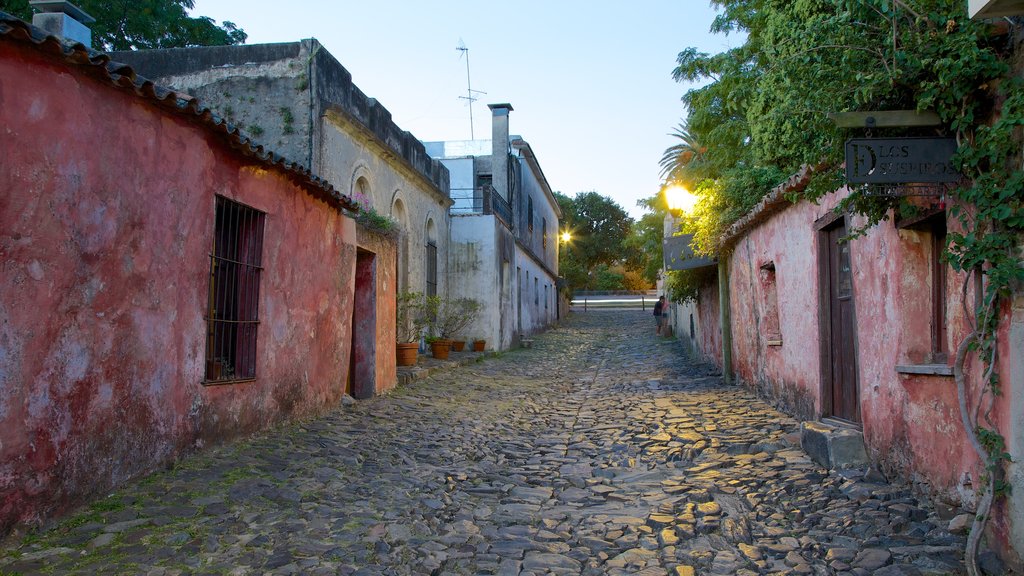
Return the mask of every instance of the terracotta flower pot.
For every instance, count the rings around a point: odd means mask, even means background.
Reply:
[[[410,343],[396,343],[397,351],[397,366],[412,366],[416,364],[418,357],[418,343],[414,342]]]
[[[486,344],[486,340],[480,339],[478,340],[474,340],[472,344],[473,351],[478,352],[484,352]]]
[[[431,345],[432,355],[435,359],[444,360],[448,358],[449,354],[451,341],[449,340],[440,339],[432,342]]]
[[[459,352],[463,351],[464,347],[465,347],[466,341],[462,340],[453,340],[451,347],[452,351]]]

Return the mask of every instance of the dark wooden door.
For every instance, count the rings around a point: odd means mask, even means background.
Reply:
[[[846,234],[845,224],[841,221],[837,225],[827,230],[828,242],[827,275],[829,288],[828,309],[829,334],[830,378],[831,416],[855,422],[860,422],[860,408],[857,381],[857,365],[855,345],[855,322],[852,285],[853,279],[849,243],[840,241]]]

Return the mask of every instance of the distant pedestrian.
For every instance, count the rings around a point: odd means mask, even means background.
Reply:
[[[668,309],[668,305],[666,301],[665,296],[661,296],[658,301],[654,306],[653,314],[656,319],[656,323],[657,327],[656,334],[661,335],[667,320]]]

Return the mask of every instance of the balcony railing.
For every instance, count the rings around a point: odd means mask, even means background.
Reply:
[[[498,194],[492,186],[486,185],[476,188],[451,188],[451,198],[455,201],[450,210],[453,215],[492,214],[501,218],[508,227],[512,228],[512,209],[510,204]]]

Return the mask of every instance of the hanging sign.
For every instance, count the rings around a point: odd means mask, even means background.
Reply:
[[[958,148],[954,138],[899,138],[885,139],[864,138],[847,140],[845,150],[846,180],[852,184],[887,184],[956,182],[962,177],[950,161]]]
[[[717,260],[696,256],[691,246],[693,237],[692,233],[683,235],[675,235],[664,238],[663,245],[663,267],[667,270],[686,270],[715,265]]]

